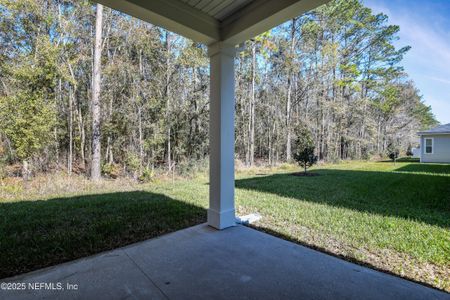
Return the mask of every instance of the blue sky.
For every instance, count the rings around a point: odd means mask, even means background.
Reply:
[[[421,92],[426,104],[432,106],[433,112],[442,124],[450,123],[450,0],[364,0],[365,5],[373,9],[375,13],[383,12],[389,16],[389,23],[400,26],[400,39],[397,43],[399,47],[408,45],[413,47],[405,57],[403,63],[405,70],[414,81]]]

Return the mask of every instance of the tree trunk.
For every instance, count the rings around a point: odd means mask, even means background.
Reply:
[[[252,49],[252,75],[251,90],[250,113],[250,162],[249,160],[250,166],[254,166],[255,147],[255,97],[256,63],[256,42],[253,42]]]
[[[86,159],[85,153],[86,137],[83,117],[81,107],[78,108],[80,109],[77,109],[78,121],[78,128],[80,136],[80,149],[81,163],[81,167],[83,170],[85,169]],[[81,106],[80,105],[78,102],[78,106]]]
[[[29,169],[29,165],[27,160],[23,160],[22,171],[22,177],[24,182],[27,182],[29,179],[30,172]]]
[[[142,112],[141,105],[139,102],[138,107],[138,125],[139,145],[139,151],[140,163],[139,168],[140,166],[140,172],[142,172],[144,160],[144,144],[143,137],[142,118]]]
[[[93,121],[92,144],[92,153],[91,176],[91,180],[99,180],[101,176],[101,170],[100,166],[101,160],[101,138],[100,120],[101,116],[100,111],[100,99],[101,73],[101,62],[102,40],[102,29],[103,7],[101,4],[97,4],[96,27],[95,39],[94,58],[92,93],[92,117]]]
[[[290,161],[292,157],[291,142],[291,93],[291,81],[290,76],[289,74],[288,83],[287,99],[286,108],[286,161],[288,162]]]
[[[107,148],[105,158],[105,160],[107,160],[109,164],[113,164],[114,162],[113,135],[111,132],[107,138]],[[111,96],[109,103],[108,114],[109,122],[113,122],[113,99]]]
[[[170,117],[171,119],[170,108],[171,103],[170,94],[170,87],[171,69],[170,64],[171,46],[170,33],[166,30],[166,53],[167,57],[166,62],[166,93],[167,101],[166,110],[167,130],[167,163],[168,171],[171,171],[172,166],[172,162],[171,158],[172,154],[171,143],[171,124]]]
[[[295,30],[296,20],[295,17],[292,21],[291,30],[290,56],[292,60],[290,61],[291,65],[288,65],[289,70],[288,73],[287,100],[286,105],[286,159],[288,162],[292,159],[291,140],[291,119],[292,85],[292,67],[294,54],[295,42]]]
[[[67,171],[69,176],[71,175],[73,167],[73,102],[74,90],[73,92],[70,88],[69,95],[69,104],[68,102],[69,108],[69,118],[68,122],[69,132],[69,149],[67,165]]]

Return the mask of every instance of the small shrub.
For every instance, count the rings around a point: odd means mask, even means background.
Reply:
[[[2,144],[0,142],[0,179],[2,179],[6,177],[7,176],[5,168],[6,166],[6,157],[4,148]]]
[[[117,164],[111,163],[107,163],[102,166],[102,173],[106,176],[115,179],[119,177],[120,175],[121,169],[119,165]]]
[[[317,163],[318,158],[315,154],[315,147],[313,139],[310,131],[305,127],[305,126],[301,125],[296,128],[296,133],[297,137],[295,141],[294,154],[293,156],[295,161],[304,168],[304,173],[306,174],[308,168]]]
[[[143,183],[147,183],[152,181],[154,177],[154,172],[150,167],[149,169],[148,167],[144,169],[142,173],[139,177],[139,181]]]
[[[126,168],[129,173],[131,173],[135,180],[136,178],[137,180],[138,169],[139,171],[140,165],[140,160],[137,154],[132,153],[128,153],[125,160]]]
[[[22,177],[22,166],[23,165],[17,163],[10,165],[6,165],[4,168],[4,172],[6,173],[6,177]]]
[[[398,148],[393,144],[395,143],[389,143],[387,149],[387,155],[391,160],[395,162],[399,156],[400,152]]]
[[[7,176],[5,169],[4,164],[3,166],[0,162],[0,179],[3,179],[7,177],[6,174]]]
[[[412,157],[413,155],[412,148],[411,144],[409,144],[407,150],[406,149],[406,154],[408,157]]]

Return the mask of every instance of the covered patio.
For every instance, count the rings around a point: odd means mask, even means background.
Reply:
[[[386,299],[409,299],[450,299],[448,294],[390,275],[359,266],[311,249],[294,244],[244,226],[238,226],[220,231],[203,224],[129,246],[10,279],[5,282],[18,282],[27,284],[44,283],[61,284],[64,290],[53,290],[44,288],[9,291],[2,295],[4,299],[181,299]]]

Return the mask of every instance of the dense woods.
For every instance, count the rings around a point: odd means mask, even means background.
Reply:
[[[209,67],[206,47],[154,26],[86,1],[40,0],[0,0],[0,176],[11,174],[27,176],[32,172],[47,172],[55,169],[97,176],[100,168],[104,175],[115,176],[126,174],[136,177],[149,176],[154,168],[183,170],[202,163],[208,155],[209,81]],[[316,154],[320,160],[365,159],[378,155],[386,155],[387,146],[395,145],[403,151],[415,144],[417,131],[437,124],[430,107],[425,105],[418,90],[402,69],[401,62],[409,47],[395,48],[399,27],[388,24],[387,15],[375,15],[358,0],[335,0],[329,4],[286,23],[245,43],[236,59],[236,158],[248,166],[258,163],[274,164],[291,160],[294,152],[291,148],[296,138],[294,129],[302,125],[309,129],[314,141]]]

